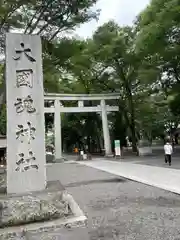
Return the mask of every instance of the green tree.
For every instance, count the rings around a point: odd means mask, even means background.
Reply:
[[[94,42],[95,46],[96,59],[101,63],[103,67],[108,67],[107,73],[109,82],[113,81],[113,85],[114,91],[119,92],[121,100],[119,103],[120,109],[123,112],[126,123],[130,130],[133,146],[133,150],[137,151],[136,141],[137,139],[136,130],[135,101],[138,97],[137,98],[137,93],[141,92],[142,85],[143,85],[142,74],[140,75],[141,70],[142,62],[141,58],[136,54],[135,49],[135,45],[136,33],[132,27],[126,27],[122,28],[113,22],[110,22],[100,27],[95,33],[93,37]]]
[[[68,1],[61,0],[57,1],[51,0],[29,0],[28,2],[23,0],[1,0],[0,21],[0,29],[1,33],[7,32],[14,28],[19,29],[26,34],[31,34],[35,33],[44,37],[49,40],[53,40],[59,33],[63,31],[72,30],[77,26],[82,23],[86,22],[97,17],[98,15],[98,10],[94,11],[90,10],[97,0],[78,1],[74,1],[66,0]]]
[[[0,48],[2,53],[5,46],[4,37],[5,33],[9,32],[13,29],[19,30],[23,33],[28,34],[33,34],[35,33],[42,36],[43,40],[44,54],[47,58],[47,47],[50,47],[50,43],[55,39],[59,39],[61,33],[65,31],[69,31],[73,30],[78,26],[83,23],[97,18],[99,11],[94,11],[90,9],[98,0],[76,1],[67,1],[61,0],[57,1],[51,0],[39,0],[41,1],[33,0],[28,1],[20,0],[1,0],[0,19]],[[48,85],[53,91],[57,85],[57,77],[53,83],[53,80],[49,86],[48,82],[48,78],[46,78],[45,85],[47,89]],[[5,99],[5,82],[1,92],[0,101],[0,106],[2,105]]]
[[[180,85],[180,46],[179,42],[180,26],[180,14],[179,16],[180,5],[178,0],[152,0],[149,6],[138,16],[136,26],[139,32],[136,41],[136,50],[151,61],[151,65],[156,65],[160,72],[160,77],[154,79],[154,85],[156,85],[157,89],[163,91],[166,97],[167,103],[165,104],[169,104],[171,111],[174,115],[174,121],[177,122],[179,118],[180,109],[179,105],[180,101],[179,93]]]
[[[0,113],[0,134],[6,136],[6,105],[3,105],[2,109]]]
[[[91,39],[86,40],[70,39],[65,38],[57,44],[53,46],[56,48],[52,50],[51,61],[58,71],[61,79],[59,87],[59,91],[65,93],[63,92],[84,93],[88,94],[95,93],[102,93],[111,91],[115,91],[115,83],[109,73],[107,72],[108,66],[104,66],[100,61],[97,61],[95,54],[95,48],[94,41]],[[66,115],[63,121],[63,138],[66,143],[70,146],[77,141],[79,146],[83,146],[88,145],[89,150],[92,152],[94,147],[101,149],[102,147],[103,136],[102,135],[102,124],[100,116],[95,113],[85,113],[83,114],[78,114],[78,116],[70,114]],[[97,105],[98,102],[90,101],[86,103],[88,106],[92,106]],[[124,128],[119,134],[123,140],[120,142],[124,142],[123,135]],[[113,124],[115,120],[112,114],[112,118],[110,115],[110,120]],[[112,126],[112,132],[115,132]],[[66,101],[64,104],[68,104]],[[67,133],[72,131],[72,133]]]
[[[168,95],[170,89],[173,85],[180,84],[180,46],[179,42],[180,26],[180,17],[179,13],[180,9],[180,5],[178,0],[152,0],[150,5],[138,16],[137,21],[137,28],[139,32],[136,42],[136,50],[151,60],[151,64],[157,65],[161,72],[161,86],[166,92]]]

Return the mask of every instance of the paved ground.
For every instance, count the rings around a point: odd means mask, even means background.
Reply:
[[[48,180],[55,180],[59,179],[73,196],[88,217],[88,227],[91,240],[165,240],[180,240],[180,196],[169,192],[135,182],[123,179],[114,175],[89,167],[75,163],[60,163],[47,167]]]
[[[164,158],[163,154],[162,156],[147,156],[143,157],[133,156],[135,157],[129,156],[125,156],[120,159],[111,158],[99,157],[95,157],[91,160],[93,161],[106,160],[114,162],[130,163],[143,165],[159,167],[163,168],[174,169],[180,169],[180,156],[172,156],[172,164],[170,168],[168,164],[165,164]],[[70,160],[76,161],[77,160],[73,157],[69,157]]]
[[[113,174],[117,176],[123,177],[139,182],[147,184],[151,186],[159,187],[159,188],[170,191],[180,194],[180,170],[176,169],[172,169],[171,167],[167,168],[143,165],[141,164],[127,163],[119,161],[96,160],[95,160],[93,161],[80,161],[79,164],[81,164]]]
[[[152,151],[154,155],[163,155],[164,153],[164,149],[163,148],[165,147],[161,146],[152,146]],[[179,145],[175,145],[174,148],[174,155],[176,156],[180,156],[180,146]]]
[[[163,154],[162,156],[154,156],[138,157],[125,157],[120,160],[116,160],[119,162],[119,161],[121,162],[138,164],[152,166],[167,168],[176,169],[180,169],[180,156],[172,156],[172,165],[170,168],[167,163],[166,165],[165,163]]]
[[[126,153],[120,161],[123,162],[139,164],[161,167],[165,168],[169,168],[169,167],[164,161],[164,157],[163,146],[156,146],[158,147],[153,147],[153,155],[151,156],[142,157],[132,156],[132,154],[128,154]],[[172,164],[171,168],[174,169],[180,169],[180,146],[176,146],[172,158]],[[65,157],[68,159],[72,160],[76,160],[77,157],[73,155],[66,155]],[[93,159],[96,160],[102,160],[106,159],[107,160],[106,158],[95,156],[93,156]],[[116,159],[112,159],[113,162]],[[119,161],[118,159],[117,161]]]

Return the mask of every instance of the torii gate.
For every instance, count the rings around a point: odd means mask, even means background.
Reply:
[[[120,98],[119,94],[116,93],[112,94],[59,94],[49,93],[44,96],[44,100],[47,101],[53,101],[54,103],[54,107],[45,107],[44,110],[45,113],[54,113],[54,118],[55,140],[55,158],[57,159],[61,159],[62,157],[62,146],[61,125],[61,113],[70,113],[91,112],[99,112],[101,113],[102,121],[103,133],[104,141],[105,155],[108,156],[112,156],[111,143],[107,116],[107,112],[110,112],[119,111],[119,107],[117,106],[110,106],[106,105],[106,100],[111,100],[118,99]],[[61,103],[61,101],[78,101],[78,106],[76,107],[63,107]],[[98,100],[100,101],[100,105],[91,107],[88,107],[84,106],[84,101],[91,101],[94,100]]]

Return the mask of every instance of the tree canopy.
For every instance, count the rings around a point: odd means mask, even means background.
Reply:
[[[145,138],[149,140],[160,138],[164,138],[166,134],[172,135],[179,123],[180,109],[180,40],[179,36],[180,22],[180,5],[178,0],[151,0],[150,4],[137,17],[134,25],[121,27],[117,23],[110,21],[97,28],[92,37],[88,39],[82,39],[75,37],[62,36],[62,31],[67,33],[80,24],[98,17],[99,12],[91,9],[96,0],[78,1],[55,1],[49,0],[39,1],[31,0],[27,2],[20,0],[6,0],[2,6],[0,13],[0,29],[1,33],[17,29],[26,34],[32,34],[36,33],[42,36],[43,42],[43,54],[44,84],[45,92],[74,93],[108,93],[115,92],[119,94],[121,100],[108,102],[119,107],[119,112],[115,114],[109,114],[110,129],[112,140],[120,139],[122,144],[126,146],[126,137],[128,136],[132,142],[133,150],[137,152],[137,143],[139,139]],[[64,148],[72,149],[75,144],[82,148],[88,147],[91,151],[102,150],[103,146],[101,119],[99,115],[92,113],[77,114],[62,114],[62,128]],[[1,86],[3,82],[3,65],[0,71]],[[88,106],[97,105],[97,102],[89,101]],[[3,119],[0,123],[0,129],[5,129]],[[52,123],[52,116],[47,116],[47,122]],[[0,42],[3,50],[3,37]],[[4,109],[1,114],[5,120]],[[62,104],[70,105],[70,101]]]
[[[0,32],[2,37],[5,32],[10,31],[14,29],[26,34],[36,34],[40,35],[47,40],[50,41],[58,37],[61,32],[73,30],[78,25],[91,20],[98,17],[98,11],[92,11],[91,8],[98,0],[88,0],[84,1],[80,0],[76,1],[66,0],[29,0],[28,2],[24,0],[3,0],[1,4],[0,17]],[[1,41],[2,46],[3,48],[3,41]]]

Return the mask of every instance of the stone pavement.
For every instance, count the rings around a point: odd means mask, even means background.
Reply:
[[[123,162],[121,160],[117,161],[97,160],[93,160],[95,161],[83,161],[77,162],[80,164],[95,168],[112,174],[139,182],[166,190],[176,193],[180,194],[180,170],[169,168],[158,167],[154,166],[150,166],[139,164]]]
[[[158,167],[169,168],[169,166],[167,165],[169,164],[165,164],[164,159],[164,155],[160,156],[152,156],[136,157],[138,156],[132,157],[125,157],[120,160],[117,160],[118,162],[121,161],[120,162],[140,164],[145,165],[154,166]],[[170,168],[174,169],[180,169],[180,156],[174,156],[173,154],[172,159],[172,166]],[[107,158],[106,160],[108,160]]]
[[[90,238],[90,240],[180,240],[180,196],[154,187],[128,180],[100,170],[75,163],[66,162],[66,163],[53,164],[47,167],[47,172],[48,180],[60,180],[67,190],[74,198],[88,218],[88,227]]]

